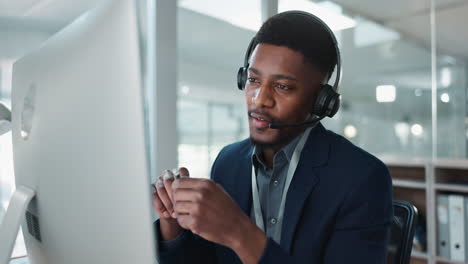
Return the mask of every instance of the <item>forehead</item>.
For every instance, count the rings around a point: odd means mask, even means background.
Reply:
[[[303,55],[299,52],[284,46],[280,46],[264,43],[260,43],[254,49],[250,57],[249,66],[254,68],[265,74],[287,74],[292,75],[298,78],[305,77],[312,77],[321,79],[321,74],[311,65],[305,62]]]

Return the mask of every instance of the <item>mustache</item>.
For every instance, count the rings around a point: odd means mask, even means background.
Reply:
[[[256,108],[254,109],[252,109],[248,110],[248,116],[251,117],[251,114],[254,113],[258,115],[262,115],[263,116],[267,119],[272,123],[277,123],[281,121],[277,118],[271,115],[266,112],[263,111]]]

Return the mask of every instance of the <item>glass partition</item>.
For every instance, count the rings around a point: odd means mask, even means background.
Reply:
[[[468,20],[465,15],[468,10],[468,3],[465,1],[458,1],[436,0],[437,8],[435,11],[435,31],[437,50],[436,65],[437,91],[436,95],[437,119],[437,135],[436,139],[437,151],[436,156],[440,158],[466,158],[468,153],[467,144],[468,137],[467,98],[467,92],[468,86],[467,82],[468,72],[467,66],[468,52],[468,35],[465,30]]]
[[[224,1],[205,0],[199,1],[183,0],[178,2],[178,76],[179,80],[178,99],[179,165],[188,167],[193,177],[208,177],[212,163],[223,146],[242,139],[248,136],[247,123],[247,117],[243,93],[237,89],[236,78],[238,68],[242,66],[245,52],[249,42],[261,25],[260,0]]]
[[[338,40],[342,58],[343,75],[339,91],[342,96],[341,109],[333,119],[326,119],[322,122],[327,128],[345,136],[354,143],[368,151],[379,156],[431,157],[431,53],[429,44],[399,30],[412,15],[416,7],[407,3],[380,1],[333,1],[279,0],[279,11],[299,9],[315,14],[330,26]],[[430,34],[430,22],[428,17],[418,23],[418,31]],[[389,7],[384,9],[381,5]]]

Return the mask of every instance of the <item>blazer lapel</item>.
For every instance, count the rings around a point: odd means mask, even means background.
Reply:
[[[319,123],[311,132],[302,152],[300,160],[287,194],[283,221],[282,226],[281,247],[290,253],[293,239],[297,226],[296,226],[300,218],[303,207],[307,198],[319,182],[319,176],[317,168],[325,164],[328,160],[329,142],[324,127]]]
[[[233,175],[234,181],[234,190],[232,193],[233,198],[238,204],[241,209],[250,217],[251,212],[252,200],[251,175],[252,163],[251,159],[252,147],[250,144],[240,153],[241,158],[238,170],[232,170],[232,174],[233,173],[237,175]]]

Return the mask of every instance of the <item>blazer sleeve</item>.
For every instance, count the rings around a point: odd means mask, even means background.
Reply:
[[[205,240],[189,231],[185,230],[181,235],[174,240],[168,241],[163,241],[159,235],[160,232],[157,232],[157,253],[159,264],[197,264],[199,263],[216,264],[216,261],[214,245],[210,242]],[[155,229],[159,231],[159,219],[155,223]]]
[[[379,263],[386,263],[387,257],[387,248],[389,239],[391,219],[393,215],[392,202],[392,188],[391,179],[388,170],[385,165],[381,163],[376,163],[373,167],[356,187],[348,193],[339,211],[334,229],[331,234],[323,253],[323,263],[329,264],[350,263],[372,264]],[[265,264],[270,263],[295,263],[299,264],[306,263],[313,264],[302,256],[293,255],[289,255],[276,243],[273,240],[269,239],[265,250],[259,263]]]

